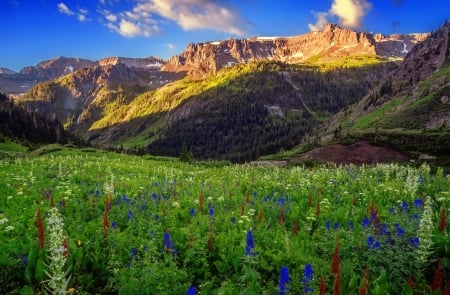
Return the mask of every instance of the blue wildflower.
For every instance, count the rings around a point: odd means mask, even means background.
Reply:
[[[195,210],[196,209],[192,208],[190,210],[190,216],[193,217],[195,216]]]
[[[27,266],[29,262],[27,256],[23,255],[21,257],[22,264],[26,266]]]
[[[392,206],[389,210],[389,211],[391,214],[395,214],[395,208],[393,207]]]
[[[117,228],[117,223],[113,221],[111,224],[111,226],[113,229]]]
[[[402,201],[402,211],[407,211],[407,208],[408,206],[406,201]]]
[[[387,232],[387,226],[384,222],[382,225],[381,223],[381,229],[380,233],[381,235],[385,235]]]
[[[414,206],[418,208],[423,206],[423,202],[422,198],[417,198],[419,199],[415,199],[414,202]]]
[[[213,207],[211,203],[208,204],[209,211],[209,215],[212,217],[214,217],[215,212]]]
[[[369,249],[372,249],[374,245],[375,241],[375,240],[373,236],[369,236],[367,240],[367,245]]]
[[[158,199],[158,195],[155,193],[152,194],[152,199],[155,201],[159,200]]]
[[[289,273],[289,271],[287,267],[286,266],[282,266],[281,268],[279,286],[279,295],[286,295],[288,290],[288,286],[290,282]]]
[[[196,291],[197,291],[195,287],[194,286],[190,286],[187,291],[186,294],[187,295],[196,295]]]
[[[348,226],[349,230],[352,230],[352,232],[354,228],[354,224],[353,220],[351,220],[348,222]]]
[[[413,247],[418,248],[419,246],[419,242],[420,242],[418,237],[414,237],[410,239],[410,243]]]
[[[415,213],[414,215],[413,213],[413,218],[416,219],[420,218],[419,217],[417,213]]]
[[[338,230],[339,228],[339,224],[340,223],[336,222],[334,224],[334,230]]]
[[[130,210],[129,210],[127,218],[129,220],[131,220],[134,216],[133,212]]]
[[[279,204],[280,206],[284,206],[285,204],[285,199],[283,198],[279,198]]]
[[[176,250],[174,246],[172,239],[171,241],[170,235],[166,230],[164,233],[163,243],[164,251],[167,253],[172,253],[176,255]]]
[[[268,201],[270,197],[269,196],[265,196],[263,200],[265,201],[263,202],[268,202]]]
[[[231,219],[232,224],[236,224],[236,219],[237,218],[233,217]]]
[[[247,231],[246,244],[246,256],[253,255],[254,255],[253,250],[255,246],[252,231],[250,230]]]
[[[330,230],[330,221],[326,221],[325,226],[328,231]]]
[[[133,257],[137,256],[137,249],[134,247],[132,247],[131,250],[131,254]]]
[[[370,222],[369,218],[365,217],[362,221],[361,224],[362,222],[362,227],[364,228],[368,228],[370,226]]]
[[[141,210],[144,211],[145,211],[147,207],[144,203],[142,206],[141,204]]]
[[[399,226],[395,229],[397,229],[397,236],[401,237],[402,236],[403,236],[405,232],[404,229],[403,229]]]
[[[312,285],[311,287],[311,283],[313,280],[313,272],[314,274],[313,268],[311,264],[306,264],[304,268],[304,275],[302,281],[304,285],[304,294],[313,293],[314,290]]]

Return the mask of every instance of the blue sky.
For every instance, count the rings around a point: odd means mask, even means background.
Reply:
[[[233,38],[245,38],[257,36],[290,36],[307,33],[311,30],[320,30],[326,22],[338,23],[342,26],[356,30],[384,34],[426,32],[437,29],[450,15],[450,0],[249,0],[56,0],[0,0],[0,38],[2,42],[0,54],[0,67],[5,67],[17,71],[26,66],[59,56],[77,57],[95,60],[111,56],[140,57],[159,56],[165,59],[182,52],[189,43],[212,41]]]

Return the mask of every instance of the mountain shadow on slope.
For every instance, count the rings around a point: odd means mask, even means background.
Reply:
[[[55,118],[49,120],[37,111],[28,112],[23,108],[17,105],[4,94],[0,93],[0,135],[27,143],[65,143],[67,139],[62,124]]]

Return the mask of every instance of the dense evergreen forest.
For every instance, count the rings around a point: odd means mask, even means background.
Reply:
[[[174,156],[179,155],[184,144],[195,158],[203,159],[214,158],[242,162],[256,159],[261,155],[274,153],[281,149],[290,149],[303,140],[310,137],[315,127],[326,118],[360,99],[379,81],[389,65],[381,64],[371,66],[335,69],[327,72],[316,66],[287,65],[273,62],[259,62],[264,70],[247,73],[189,99],[171,113],[168,125],[148,147],[148,153]]]
[[[55,117],[53,120],[49,120],[36,111],[29,112],[14,103],[14,101],[4,94],[0,93],[0,137],[5,137],[15,139],[27,143],[65,143],[67,139],[62,125]]]

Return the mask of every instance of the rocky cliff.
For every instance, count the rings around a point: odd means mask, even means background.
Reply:
[[[55,79],[82,69],[113,66],[119,65],[127,68],[140,70],[157,71],[166,62],[160,58],[151,56],[144,58],[136,58],[114,57],[105,58],[98,61],[94,61],[77,58],[59,57],[39,63],[35,66],[30,66],[23,68],[18,74],[8,69],[0,69],[0,90],[6,93],[13,94],[20,94],[29,90],[38,83]]]
[[[184,52],[171,58],[161,69],[169,71],[185,72],[191,76],[201,77],[208,73],[217,71],[222,68],[238,63],[243,63],[254,60],[276,60],[289,63],[305,62],[312,59],[325,62],[335,60],[352,55],[374,55],[399,58],[405,57],[415,44],[424,40],[429,34],[392,35],[388,36],[359,32],[341,28],[334,24],[328,24],[323,31],[310,32],[302,35],[291,37],[260,37],[248,39],[234,39],[205,43],[189,44]]]

